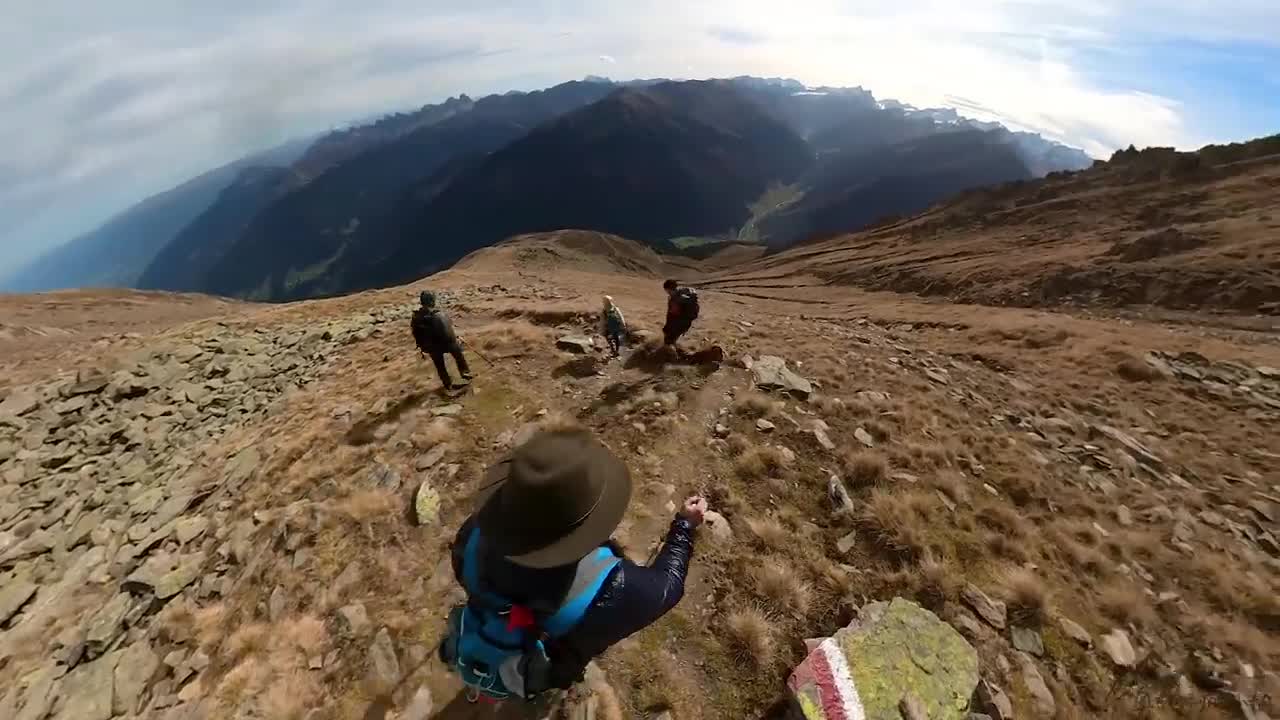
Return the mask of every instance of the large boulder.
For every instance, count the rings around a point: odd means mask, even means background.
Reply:
[[[753,362],[751,369],[757,387],[767,390],[780,390],[789,393],[802,399],[807,399],[813,390],[811,383],[787,367],[786,361],[781,357],[765,355]]]
[[[937,720],[963,720],[979,677],[976,651],[956,630],[929,611],[908,600],[896,598],[889,602],[875,602],[862,609],[859,619],[818,644],[792,674],[787,683],[803,717],[813,720],[832,718],[864,718],[868,720],[900,720],[899,704],[908,696],[918,700],[927,717]]]

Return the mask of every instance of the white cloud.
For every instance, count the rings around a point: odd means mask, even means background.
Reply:
[[[481,0],[462,6],[441,0],[368,0],[357,10],[341,0],[250,0],[86,3],[0,1],[0,108],[0,133],[12,139],[0,164],[0,270],[18,256],[96,223],[125,202],[284,139],[380,112],[413,107],[461,92],[474,94],[540,87],[594,73],[604,61],[613,77],[791,76],[809,84],[856,85],[917,105],[952,104],[1069,142],[1100,156],[1127,143],[1193,146],[1217,133],[1205,110],[1215,98],[1161,93],[1157,66],[1113,76],[1108,61],[1142,66],[1144,46],[1184,42],[1254,43],[1275,49],[1280,40],[1280,4],[1272,0],[1223,0],[1212,4],[1154,0],[794,0],[784,11],[766,0],[630,0]],[[1279,104],[1274,84],[1258,83],[1260,89]]]

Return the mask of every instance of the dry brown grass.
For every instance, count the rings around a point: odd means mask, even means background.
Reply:
[[[446,418],[436,418],[411,435],[411,441],[416,450],[425,451],[438,445],[450,442],[457,438],[458,432],[454,423]]]
[[[869,451],[854,451],[844,455],[841,461],[842,470],[845,478],[851,488],[862,488],[882,485],[886,482],[888,474],[888,464],[884,456],[880,453]]]
[[[917,600],[924,606],[935,611],[940,610],[947,600],[958,596],[961,578],[949,561],[937,558],[933,553],[926,551],[914,571],[914,589]]]
[[[1044,579],[1028,568],[1020,567],[1005,572],[1002,581],[1009,618],[1016,624],[1024,626],[1038,627],[1044,624],[1050,607],[1049,588]]]
[[[1104,554],[1093,548],[1081,544],[1073,540],[1064,538],[1052,545],[1074,567],[1096,578],[1102,577],[1108,574],[1111,567],[1111,563]]]
[[[578,419],[565,413],[557,412],[551,412],[537,422],[539,432],[558,433],[576,433],[589,432],[588,428]]]
[[[957,472],[948,470],[940,470],[932,475],[929,479],[929,484],[944,494],[954,503],[958,505],[969,505],[970,499],[968,484],[964,476]]]
[[[1014,509],[1004,504],[997,502],[989,502],[982,505],[978,510],[976,515],[979,522],[1011,539],[1022,539],[1027,535],[1029,525],[1026,519]]]
[[[776,551],[786,549],[795,542],[794,536],[784,525],[774,518],[751,518],[746,521],[747,526],[756,539],[767,549]]]
[[[777,410],[779,403],[768,396],[758,392],[748,391],[738,396],[731,405],[732,412],[737,415],[753,419],[767,417]]]
[[[931,493],[913,491],[897,494],[876,488],[872,493],[859,519],[859,523],[867,532],[877,547],[892,558],[901,562],[911,561],[922,556],[927,549],[927,534],[939,505],[938,499]]]
[[[785,459],[781,450],[774,446],[753,446],[742,453],[735,462],[735,469],[739,477],[745,480],[753,480],[781,473],[785,467]]]
[[[318,618],[310,615],[303,615],[287,619],[279,624],[272,632],[278,634],[282,642],[287,646],[295,648],[308,657],[316,655],[326,649],[330,640],[328,631],[324,622]]]
[[[906,453],[918,466],[926,468],[939,468],[948,465],[953,454],[943,445],[935,442],[923,443],[913,441],[905,444],[904,449]]]
[[[384,489],[369,489],[359,490],[336,501],[333,505],[333,509],[341,516],[361,524],[367,523],[377,518],[386,517],[394,513],[399,500],[394,492]]]
[[[271,628],[268,624],[260,622],[253,622],[241,625],[228,636],[223,644],[223,648],[231,657],[238,659],[265,651],[268,646]]]
[[[754,568],[752,572],[757,593],[771,606],[781,612],[790,612],[798,616],[804,616],[809,611],[812,598],[811,588],[798,573],[792,563],[779,558],[768,558]]]
[[[551,340],[551,332],[545,328],[524,322],[506,322],[490,324],[477,329],[468,335],[486,351],[512,356],[519,356],[545,348]]]
[[[886,442],[891,438],[892,432],[890,428],[886,423],[876,419],[867,419],[862,421],[863,428],[878,442]]]
[[[277,720],[301,720],[309,706],[316,706],[322,697],[321,688],[314,674],[307,671],[295,669],[280,674],[272,681],[262,697],[262,707],[266,711],[265,716]]]
[[[1148,627],[1157,619],[1157,614],[1149,598],[1130,582],[1117,581],[1108,584],[1098,595],[1097,604],[1100,611],[1109,618],[1120,623],[1129,623],[1142,628]]]
[[[746,607],[730,612],[724,619],[724,638],[726,646],[735,659],[757,669],[768,667],[773,662],[776,650],[773,623],[760,609],[753,607]]]

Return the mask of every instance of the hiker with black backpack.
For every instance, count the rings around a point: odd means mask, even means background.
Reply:
[[[448,371],[445,359],[446,353],[453,357],[464,386],[473,376],[464,357],[460,343],[447,316],[444,312],[437,307],[435,294],[429,291],[423,291],[420,295],[420,307],[414,310],[411,320],[411,329],[416,345],[422,353],[430,356],[445,390],[450,391],[454,389],[455,385]]]
[[[668,295],[668,306],[666,320],[663,330],[664,338],[664,346],[674,347],[679,338],[689,330],[700,313],[698,294],[693,289],[686,287],[681,287],[675,279],[669,279],[664,282],[664,288]]]
[[[615,305],[612,297],[607,295],[603,297],[602,322],[602,331],[613,357],[619,356],[626,332],[626,322],[621,310]]]
[[[468,594],[466,604],[450,612],[446,637],[439,649],[440,658],[468,685],[468,699],[531,701],[511,710],[531,713],[545,710],[556,689],[566,689],[582,680],[588,663],[611,646],[659,619],[681,600],[696,533],[708,509],[704,498],[689,497],[670,525],[663,548],[648,567],[630,562],[610,537],[624,516],[633,485],[626,465],[586,429],[539,432],[487,471],[477,510],[458,530],[452,548],[453,572]]]

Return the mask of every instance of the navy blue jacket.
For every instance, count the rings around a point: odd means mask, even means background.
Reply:
[[[640,566],[626,559],[618,546],[611,541],[607,545],[623,559],[612,571],[578,625],[563,637],[549,643],[547,651],[552,663],[551,686],[565,689],[581,679],[587,663],[614,644],[656,621],[680,601],[693,548],[694,529],[687,520],[677,517],[670,526],[663,548],[650,566]],[[537,608],[558,606],[572,583],[576,565],[547,569],[535,569],[518,566],[499,556],[484,557],[484,581],[494,591],[516,604]],[[461,583],[462,554],[474,522],[469,518],[459,530],[452,546],[452,563],[455,577]]]

